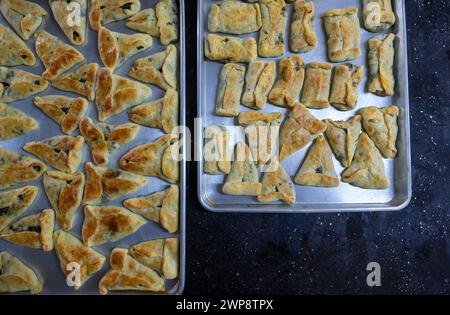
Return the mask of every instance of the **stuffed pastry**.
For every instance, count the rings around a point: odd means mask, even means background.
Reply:
[[[307,65],[304,86],[301,101],[307,108],[321,109],[329,107],[330,104],[328,98],[329,98],[330,88],[331,74],[332,66],[329,64],[316,62],[312,62]]]
[[[126,26],[133,30],[151,35],[151,36],[159,38],[160,36],[159,28],[157,24],[157,19],[155,11],[153,8],[149,8],[143,10],[132,16],[127,19]]]
[[[28,182],[34,180],[38,178],[42,175],[45,170],[45,164],[39,160],[26,155],[20,154],[0,148],[0,189],[6,188],[20,183]]]
[[[94,101],[95,97],[95,91],[96,75],[99,68],[98,64],[94,63],[82,65],[73,71],[62,75],[56,79],[52,81],[52,86],[58,89],[75,93],[79,94],[86,97],[90,101]]]
[[[26,211],[30,206],[33,202],[38,194],[39,189],[35,186],[25,186],[20,188],[9,190],[4,191],[0,191],[0,231]]]
[[[298,53],[303,52],[307,52],[312,50],[316,47],[317,43],[317,37],[314,28],[313,24],[313,20],[315,15],[315,10],[313,1],[308,1],[298,0],[295,2],[290,33],[290,47],[291,51]]]
[[[383,32],[390,28],[394,25],[396,21],[396,17],[393,10],[392,4],[392,0],[363,0],[363,16],[364,26],[368,31],[373,32]]]
[[[236,63],[240,62],[245,63],[249,63],[257,58],[257,47],[256,40],[250,37],[246,38],[242,38],[227,36],[221,36],[213,34],[209,34],[205,39],[204,48],[205,55],[208,59],[225,63],[233,62]]]
[[[14,66],[23,65],[30,66],[35,65],[36,59],[32,51],[28,47],[12,30],[7,27],[0,24],[0,66]]]
[[[0,293],[12,292],[29,291],[33,294],[37,294],[41,292],[43,286],[43,282],[33,269],[24,264],[22,261],[5,251],[0,252],[0,270],[2,271],[0,274]]]
[[[273,86],[275,81],[276,71],[276,65],[274,61],[265,62],[261,61],[252,61],[249,65],[245,78],[245,85],[242,97],[242,104],[250,108],[255,109],[263,109],[266,103],[269,93]]]
[[[334,74],[331,87],[330,98],[330,103],[336,108],[340,110],[345,111],[352,110],[356,105],[358,98],[358,87],[363,77],[363,66],[356,66],[352,64],[348,63],[349,64],[343,64],[336,66],[334,70]]]
[[[395,56],[395,50],[394,46],[395,34],[383,34],[374,37],[369,40],[368,62],[369,64],[369,74],[368,91],[381,96],[391,96],[395,94],[394,60]]]
[[[125,19],[139,12],[141,5],[139,0],[91,0],[90,3],[89,18],[90,26],[94,31],[98,31],[102,25],[105,25],[117,21]]]
[[[215,113],[220,116],[227,116],[231,117],[239,115],[239,108],[244,82],[246,68],[237,64],[229,63],[223,66],[220,75],[217,95],[216,100],[216,108]]]
[[[49,0],[50,7],[53,13],[54,18],[66,36],[72,44],[77,45],[81,45],[85,43],[86,39],[86,24],[87,4],[87,0]],[[78,9],[74,12],[79,12],[79,16],[74,19],[73,14],[74,10],[72,4],[76,4]]]
[[[39,125],[37,121],[23,112],[19,110],[2,103],[0,103],[0,141],[9,139],[23,135],[31,132],[38,129]]]
[[[261,194],[256,197],[259,202],[270,202],[280,200],[285,202],[291,205],[295,204],[296,197],[296,193],[293,182],[289,176],[281,165],[274,171],[263,172],[262,183],[262,187]]]
[[[156,5],[155,9],[157,20],[157,25],[159,29],[160,36],[160,40],[162,45],[167,45],[178,40],[178,8],[175,0],[160,0]]]
[[[258,46],[258,55],[262,57],[275,57],[282,56],[285,52],[285,32],[288,15],[285,6],[284,0],[273,0],[273,1],[260,2],[262,21],[262,26],[259,33]]]
[[[7,103],[16,101],[21,100],[41,92],[48,88],[48,82],[41,77],[32,73],[16,69],[9,68],[0,66],[0,102],[5,102]]]
[[[205,128],[204,135],[205,139],[204,152],[204,172],[208,174],[214,175],[221,174],[228,174],[231,168],[231,151],[229,146],[230,140],[230,133],[225,126],[221,125],[212,125]]]

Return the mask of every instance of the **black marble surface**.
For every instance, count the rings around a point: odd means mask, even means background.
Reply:
[[[399,212],[348,214],[300,215],[254,214],[219,214],[206,211],[198,203],[196,191],[196,171],[194,162],[190,164],[188,186],[187,233],[187,270],[185,294],[359,294],[373,294],[450,293],[450,187],[448,183],[450,176],[449,162],[450,158],[450,0],[405,0],[407,4],[408,43],[412,152],[413,197],[409,207]],[[187,84],[187,105],[189,109],[189,122],[195,117],[196,97],[196,1],[186,0],[188,73]],[[366,266],[371,260],[380,263],[382,271],[382,286],[371,288],[366,285]]]

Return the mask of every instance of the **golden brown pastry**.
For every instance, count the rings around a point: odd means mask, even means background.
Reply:
[[[156,5],[155,9],[157,20],[157,25],[159,29],[160,36],[160,40],[162,45],[167,45],[178,40],[178,8],[175,0],[160,0]]]
[[[211,32],[215,32],[233,34],[239,35],[249,33],[257,32],[262,27],[261,12],[258,4],[248,4],[237,1],[224,1],[226,2],[212,4],[208,16],[208,30]]]
[[[58,24],[66,36],[72,44],[77,45],[81,45],[85,43],[86,39],[86,24],[87,4],[87,0],[49,0],[49,4],[52,11],[55,19]],[[78,11],[74,12],[79,12],[79,16],[74,19],[73,14],[74,10],[72,5],[77,5]]]
[[[143,10],[132,16],[127,19],[126,26],[133,30],[151,35],[151,36],[159,38],[160,36],[159,28],[157,24],[157,19],[155,11],[153,8],[149,8]]]
[[[364,26],[368,31],[373,32],[383,32],[390,28],[394,25],[396,21],[396,17],[393,11],[392,4],[392,0],[363,0],[363,16]]]
[[[295,183],[300,185],[324,187],[338,187],[340,182],[336,173],[332,159],[332,153],[328,144],[323,135],[319,135],[309,150],[306,157],[301,166],[294,179]]]
[[[147,219],[160,224],[170,233],[174,233],[178,230],[179,222],[179,189],[177,185],[171,185],[168,189],[148,195],[125,200],[123,203],[125,207],[137,214],[141,215]]]
[[[109,160],[109,155],[120,148],[122,146],[132,141],[136,136],[139,130],[139,126],[131,123],[127,123],[119,125],[113,125],[102,123],[95,123],[88,117],[84,117],[80,123],[80,132],[90,147],[94,163],[98,165],[106,165]]]
[[[84,142],[83,137],[79,136],[75,137],[71,136],[57,136],[38,141],[27,142],[23,147],[24,150],[33,154],[56,169],[68,173],[74,173],[78,168],[81,162],[82,156],[82,150]]]
[[[54,95],[46,95],[48,96],[35,97],[33,101],[35,105],[39,108],[48,116],[53,120],[60,125],[62,131],[66,134],[72,134],[77,129],[79,122],[86,112],[88,108],[88,101],[81,97],[76,98]]]
[[[45,164],[38,160],[29,156],[20,154],[0,148],[0,188],[6,188],[17,184],[26,182],[34,180],[38,178],[42,175],[45,170]]]
[[[296,196],[296,192],[294,186],[290,177],[280,164],[275,171],[269,171],[263,173],[261,194],[256,197],[259,202],[270,202],[274,201],[281,200],[291,205],[295,204]]]
[[[204,135],[205,139],[204,152],[204,172],[208,174],[214,175],[221,174],[228,174],[231,168],[231,151],[229,147],[230,137],[230,133],[225,126],[221,125],[212,125],[205,128]]]
[[[330,64],[315,62],[307,64],[304,86],[301,100],[304,105],[309,108],[320,109],[327,108],[330,104],[328,99],[329,97],[330,89],[331,73],[332,67]]]
[[[139,12],[141,5],[139,0],[91,0],[90,3],[89,20],[91,28],[95,31],[98,31],[102,25],[105,25],[117,21],[125,19]]]
[[[48,88],[48,82],[41,77],[32,73],[16,69],[9,68],[0,66],[0,102],[8,103],[24,99],[28,97],[41,92]]]
[[[259,34],[258,51],[258,55],[262,57],[275,57],[282,56],[285,52],[285,32],[288,15],[285,6],[285,0],[275,0],[271,1],[260,2],[260,6],[262,19],[262,26]]]
[[[25,186],[20,188],[4,191],[0,191],[0,231],[26,211],[33,202],[38,194],[39,189],[35,186]]]
[[[0,103],[0,140],[5,140],[23,135],[31,132],[38,129],[39,125],[37,121],[23,112],[19,110],[2,103]]]
[[[83,200],[83,204],[88,204],[93,205],[108,202],[124,196],[131,193],[135,192],[147,184],[147,178],[123,170],[97,166],[89,162],[85,164],[86,178],[86,182]]]
[[[96,76],[99,66],[95,63],[88,64],[82,65],[72,72],[67,73],[62,75],[56,79],[52,81],[52,86],[58,89],[62,90],[76,93],[86,97],[90,101],[94,101],[95,97],[95,90]]]
[[[11,292],[29,291],[33,294],[37,294],[41,292],[43,284],[43,281],[39,277],[34,270],[27,266],[22,261],[5,251],[0,252],[0,270],[2,271],[0,274],[0,293]]]
[[[242,104],[250,108],[255,109],[263,109],[267,101],[269,93],[273,86],[275,81],[276,71],[276,65],[274,61],[265,62],[261,61],[252,61],[249,65],[245,78],[245,84],[244,91],[242,97]]]
[[[244,84],[245,71],[246,71],[245,67],[236,64],[230,63],[226,63],[222,68],[220,75],[217,95],[216,102],[216,107],[215,114],[221,116],[227,116],[231,117],[239,115],[239,109],[240,101]]]
[[[395,94],[394,60],[395,56],[395,52],[394,45],[395,35],[391,33],[392,34],[386,34],[378,35],[370,39],[368,44],[369,48],[368,54],[369,74],[368,91],[381,96],[391,96]]]
[[[295,2],[290,33],[290,48],[292,51],[297,53],[302,52],[307,52],[312,50],[316,47],[317,43],[317,37],[314,28],[313,24],[313,20],[315,15],[315,10],[313,1],[308,1],[298,0]]]
[[[257,47],[256,40],[250,37],[246,38],[242,38],[227,36],[221,36],[209,33],[205,39],[204,47],[204,51],[206,58],[215,61],[226,63],[232,62],[235,63],[241,62],[245,63],[249,63],[257,58]]]
[[[361,81],[363,77],[363,66],[356,66],[352,64],[349,63],[336,66],[334,70],[334,74],[331,87],[330,98],[330,103],[336,108],[343,111],[347,111],[353,109],[356,105],[358,97],[358,86]]]
[[[25,65],[30,66],[35,65],[36,59],[33,53],[27,46],[12,30],[7,27],[0,24],[0,65],[5,66],[12,66]]]
[[[73,226],[76,213],[80,205],[82,200],[85,181],[85,177],[83,173],[68,174],[57,171],[47,171],[43,177],[43,181],[44,189],[49,201],[56,213],[56,219],[58,224],[65,230],[71,230]]]

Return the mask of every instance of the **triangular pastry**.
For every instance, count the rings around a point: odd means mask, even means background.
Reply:
[[[39,141],[27,142],[23,147],[24,150],[33,154],[54,168],[67,173],[74,173],[79,167],[82,157],[82,150],[84,142],[84,138],[80,136],[75,137],[71,136],[56,136]]]
[[[0,66],[0,102],[4,102],[8,103],[24,99],[30,96],[34,95],[43,91],[48,88],[48,82],[41,77],[32,73],[16,69],[9,68]]]
[[[33,202],[38,194],[39,189],[35,186],[26,186],[19,188],[0,192],[0,231],[2,230],[9,224],[26,211]]]
[[[90,63],[88,64],[82,65],[72,72],[69,72],[52,81],[52,86],[58,89],[62,90],[76,93],[86,97],[90,101],[94,101],[95,97],[95,91],[96,75],[99,68],[98,64],[94,63]]]
[[[397,154],[396,143],[398,132],[397,118],[399,114],[399,109],[395,106],[390,106],[380,109],[372,106],[370,107],[362,108],[359,112],[362,118],[362,123],[366,132],[385,158],[394,158]]]
[[[178,230],[179,220],[179,190],[177,185],[171,185],[168,189],[148,195],[125,200],[123,203],[126,208],[154,222],[159,223],[170,233],[174,233]]]
[[[60,75],[85,59],[85,58],[78,50],[67,44],[66,44],[61,40],[45,31],[41,31],[37,34],[35,44],[37,53],[43,64],[44,64],[45,70],[42,75],[44,79],[51,80],[55,79]]]
[[[135,138],[139,130],[139,126],[135,124],[129,123],[118,125],[113,125],[102,123],[95,124],[89,117],[84,117],[80,123],[80,131],[91,149],[92,158],[95,164],[100,165],[104,165],[108,163],[109,159],[109,155]]]
[[[98,72],[97,79],[96,102],[97,108],[99,112],[99,120],[104,121],[128,108],[141,103],[152,95],[152,91],[151,88],[145,85],[118,75],[113,74],[111,69],[107,68],[101,68]]]
[[[174,127],[178,126],[179,110],[179,101],[178,92],[173,89],[168,89],[165,94],[164,97],[147,103],[136,106],[128,113],[130,120],[136,123],[153,128],[157,128],[162,129],[165,133],[170,134]]]
[[[326,130],[326,124],[315,118],[303,104],[297,103],[288,114],[285,121],[281,127],[280,134],[280,161],[284,160],[289,156],[306,145]]]
[[[107,67],[113,70],[121,66],[130,58],[136,54],[149,49],[152,45],[152,38],[150,35],[138,33],[134,34],[125,34],[111,31],[105,27],[101,27],[98,33],[98,46],[100,57],[105,67]]]
[[[323,187],[338,187],[340,182],[335,170],[332,158],[332,152],[324,136],[319,135],[309,150],[306,157],[301,166],[294,179],[295,183],[301,185]]]
[[[5,140],[26,134],[38,129],[39,125],[37,121],[23,112],[19,110],[2,103],[0,103],[0,140]]]
[[[253,160],[250,150],[246,144],[242,142],[236,143],[234,161],[232,162],[231,169],[226,178],[222,190],[224,194],[233,195],[243,195],[258,196],[261,192],[262,187],[258,177],[258,172]]]
[[[139,174],[149,176],[155,176],[165,180],[171,183],[178,181],[179,171],[177,159],[179,158],[179,143],[178,139],[174,138],[170,135],[164,135],[156,140],[156,141],[138,146],[132,149],[120,158],[119,163],[120,167],[126,170]]]
[[[344,167],[348,167],[352,162],[357,143],[361,130],[361,116],[357,115],[346,121],[334,121],[330,119],[323,120],[327,126],[325,134],[333,152],[337,160],[339,160]]]
[[[355,186],[368,189],[385,189],[389,187],[389,180],[385,174],[385,169],[381,154],[367,134],[363,132],[360,136],[355,153],[354,158],[349,168],[346,169],[342,174],[342,180]]]
[[[173,45],[169,45],[166,50],[149,56],[137,59],[134,63],[128,74],[131,77],[140,81],[156,85],[164,90],[171,89],[177,89],[177,48]]]
[[[105,25],[117,21],[125,19],[137,13],[140,9],[141,5],[139,0],[91,0],[90,5],[89,17],[90,25],[93,30],[98,31],[102,25]]]
[[[134,192],[143,187],[147,184],[147,180],[145,177],[128,172],[123,170],[97,166],[89,162],[85,164],[86,176],[86,182],[83,201],[83,204],[96,204],[110,201]]]
[[[37,159],[26,155],[20,154],[0,148],[0,188],[6,188],[17,184],[26,182],[34,180],[38,178],[42,175],[45,170],[45,164]]]
[[[46,95],[48,96],[35,97],[33,101],[35,105],[54,121],[60,125],[62,131],[66,134],[72,134],[77,129],[79,122],[86,112],[88,108],[88,101],[82,97],[74,98],[58,95]]]
[[[47,13],[42,7],[35,3],[29,1],[21,0],[2,0],[0,3],[0,9],[3,15],[8,22],[20,37],[25,40],[28,40],[41,25],[43,21],[44,17]]]
[[[108,293],[108,290],[131,290],[146,291],[161,292],[165,290],[165,283],[163,278],[159,276],[156,271],[141,264],[128,254],[128,249],[120,248],[115,248],[111,253],[110,262],[112,269],[107,272],[99,282],[99,288],[100,294],[104,295]]]
[[[157,23],[157,19],[155,11],[153,8],[149,8],[143,10],[132,16],[127,20],[126,25],[129,28],[141,32],[148,34],[154,37],[160,37],[159,29]]]
[[[73,226],[76,213],[82,201],[85,178],[84,174],[79,172],[72,174],[68,174],[57,171],[47,171],[43,177],[43,183],[44,189],[49,201],[56,213],[56,219],[58,224],[65,230],[71,230]]]
[[[77,45],[81,45],[85,43],[86,37],[86,24],[87,4],[87,0],[49,0],[49,4],[52,11],[55,19],[58,24],[66,36],[72,44]],[[79,20],[74,20],[73,16],[73,8],[68,5],[76,4],[79,9],[79,16]]]
[[[79,277],[80,283],[75,283],[75,289],[79,289],[85,282],[97,272],[100,271],[107,258],[93,249],[85,245],[77,238],[68,233],[61,230],[56,230],[53,235],[55,250],[60,263],[60,266],[65,276],[67,276],[72,272],[72,268],[67,268],[69,264],[77,263],[80,267],[80,273]]]
[[[30,66],[35,65],[36,59],[33,53],[27,46],[12,30],[7,27],[0,24],[0,65],[5,66],[12,66],[25,65]]]
[[[5,251],[0,252],[0,270],[2,271],[0,274],[0,293],[12,292],[29,291],[33,294],[37,294],[41,292],[43,283],[35,271],[26,265],[20,260]]]
[[[178,40],[178,10],[176,2],[173,0],[160,0],[156,5],[155,12],[156,10],[157,24],[160,34],[160,40],[162,45],[167,45]]]
[[[49,251],[53,250],[53,234],[55,218],[55,212],[51,209],[46,209],[39,213],[24,217],[14,223],[9,225],[0,232],[0,237],[10,242],[21,246],[38,249],[42,248],[45,251]]]
[[[204,160],[204,164],[203,168],[205,173],[213,175],[222,174],[228,174],[231,168],[231,159],[232,151],[229,147],[230,141],[230,133],[225,126],[221,125],[212,125],[205,128],[204,134],[205,142],[203,153]]]
[[[263,173],[261,194],[257,196],[257,200],[261,202],[270,202],[278,200],[281,200],[291,205],[295,204],[296,197],[296,193],[293,182],[289,176],[280,164],[276,171],[268,172]]]

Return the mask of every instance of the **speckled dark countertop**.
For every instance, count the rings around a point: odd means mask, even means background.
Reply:
[[[399,212],[352,214],[302,215],[252,214],[220,214],[208,212],[198,204],[196,190],[196,172],[194,163],[190,164],[189,176],[187,220],[187,261],[186,294],[307,294],[322,293],[334,294],[381,293],[450,293],[450,193],[449,189],[450,169],[450,1],[442,0],[407,0],[407,12],[413,184],[413,197],[409,207]],[[187,0],[187,54],[188,58],[187,100],[190,110],[189,122],[195,117],[196,90],[196,1]],[[371,261],[379,262],[382,270],[382,287],[369,288],[366,284],[366,264]]]

